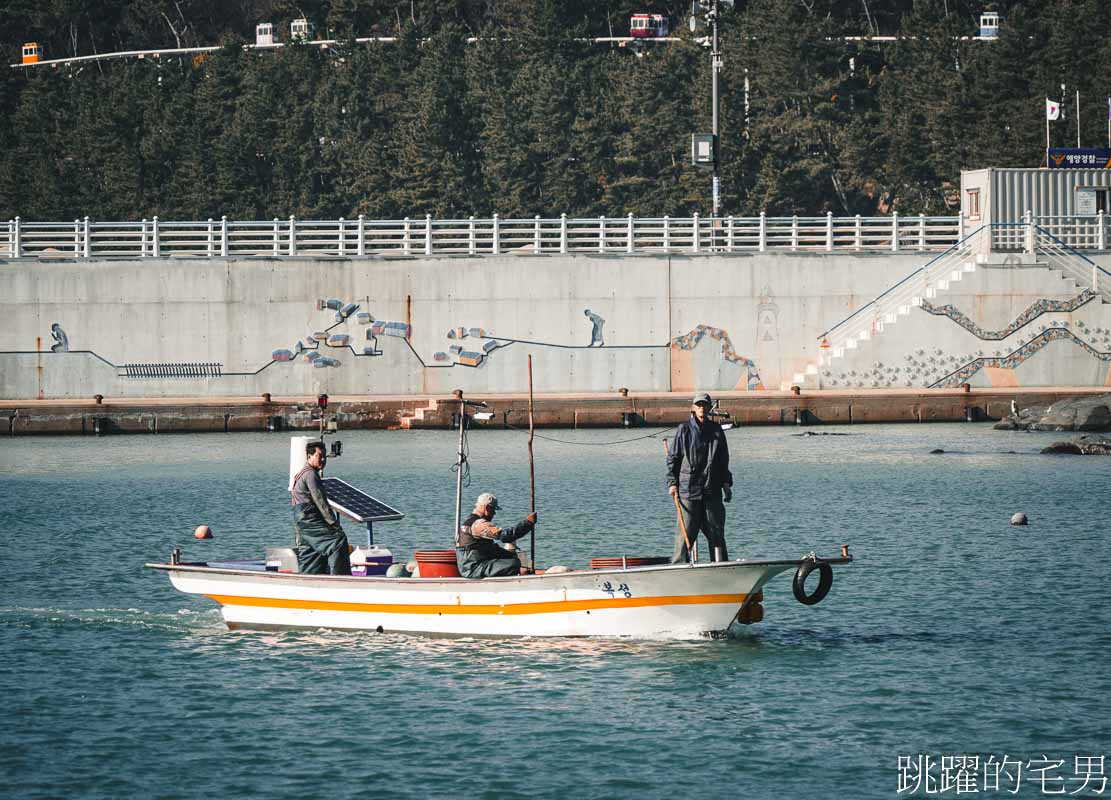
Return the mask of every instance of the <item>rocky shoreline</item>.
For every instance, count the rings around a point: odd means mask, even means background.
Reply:
[[[1061,431],[1094,432],[1111,431],[1111,393],[1100,395],[1073,397],[1061,400],[1047,407],[1037,406],[1030,406],[1014,412],[995,424],[994,429],[1001,430]]]

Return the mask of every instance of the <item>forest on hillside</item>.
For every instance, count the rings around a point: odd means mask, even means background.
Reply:
[[[8,0],[0,3],[0,39],[8,64],[18,64],[22,42],[39,41],[47,59],[125,50],[221,45],[209,55],[85,62],[56,68],[4,68],[0,84],[0,217],[39,220],[101,219],[314,218],[486,217],[710,214],[710,172],[690,164],[690,134],[711,130],[710,53],[689,30],[690,3],[617,0],[171,0]],[[1075,91],[1081,94],[1081,141],[1087,147],[1107,144],[1111,80],[1111,17],[1100,0],[1015,0],[988,4],[954,0],[741,0],[721,14],[721,165],[723,214],[745,215],[921,213],[954,214],[961,168],[1040,165],[1045,158],[1045,97],[1064,101],[1062,120],[1050,123],[1054,146],[1076,145]],[[312,20],[318,35],[339,40],[328,49],[299,44],[272,51],[245,50],[257,22],[270,21],[286,42],[291,19]],[[631,13],[665,13],[679,42],[636,48],[591,43],[591,37],[628,35]],[[972,41],[983,9],[997,9],[1004,19],[997,42]],[[900,36],[896,42],[845,41],[844,36]],[[353,43],[360,36],[397,36],[395,43]]]

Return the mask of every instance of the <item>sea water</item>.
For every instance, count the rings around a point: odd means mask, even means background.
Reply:
[[[995,432],[983,424],[816,427],[817,437],[792,428],[739,428],[728,433],[736,491],[728,512],[728,544],[733,557],[796,558],[812,551],[832,556],[847,542],[857,561],[837,568],[829,598],[810,608],[793,600],[788,573],[767,586],[764,623],[736,629],[727,640],[478,640],[320,631],[229,632],[211,600],[180,594],[143,562],[166,561],[174,545],[190,560],[263,557],[266,546],[291,543],[285,435],[257,434],[5,439],[0,445],[0,530],[0,796],[21,798],[426,797],[545,798],[883,798],[934,793],[1010,797],[1038,797],[1062,790],[1095,797],[1111,743],[1111,458],[1039,456],[1039,448],[1068,435]],[[536,442],[537,563],[584,567],[591,556],[669,554],[675,527],[659,437],[645,430],[543,431]],[[412,550],[450,548],[454,511],[456,437],[450,432],[341,432],[345,450],[328,471],[396,505],[407,517],[376,526],[376,540],[404,559]],[[526,433],[478,429],[469,435],[465,499],[493,490],[509,523],[526,515],[530,501]],[[195,542],[191,533],[201,522],[213,528],[215,539]],[[1008,524],[1015,511],[1029,514],[1028,528]],[[365,531],[348,522],[352,543],[365,542]]]

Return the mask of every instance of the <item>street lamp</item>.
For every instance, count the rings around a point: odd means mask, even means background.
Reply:
[[[712,129],[710,133],[712,178],[712,197],[713,217],[718,217],[720,212],[720,184],[719,127],[719,75],[722,64],[718,32],[719,11],[722,6],[732,8],[735,0],[693,0],[691,9],[690,28],[693,33],[703,24],[708,24],[711,29],[710,43],[711,49],[712,98]],[[704,145],[705,134],[694,134],[692,140],[692,158],[695,164],[707,163],[706,159],[700,159],[698,141],[701,136]],[[705,17],[703,22],[698,15]]]

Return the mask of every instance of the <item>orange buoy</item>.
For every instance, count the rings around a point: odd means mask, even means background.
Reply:
[[[209,526],[203,524],[196,527],[194,534],[194,538],[200,540],[212,539],[213,535]]]

